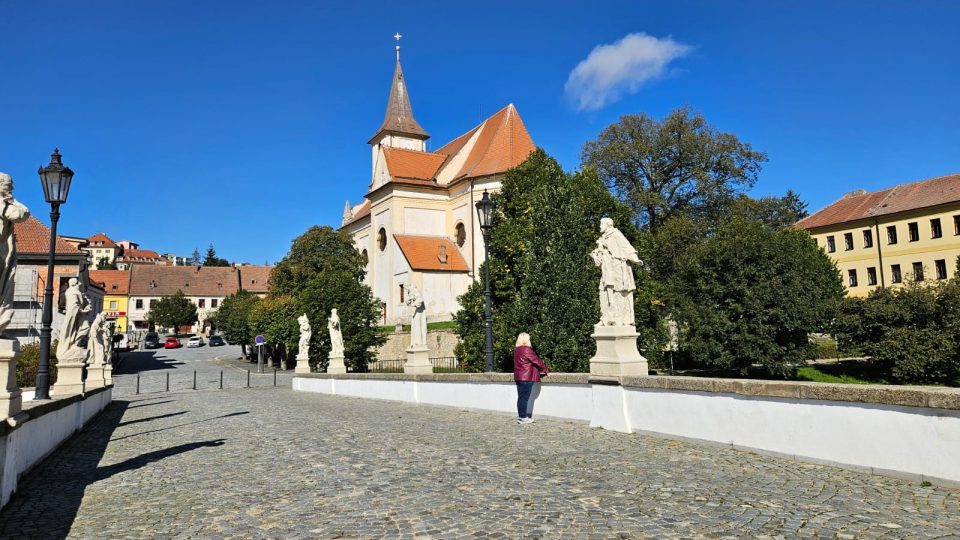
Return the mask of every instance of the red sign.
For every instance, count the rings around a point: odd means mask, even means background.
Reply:
[[[113,318],[122,317],[126,315],[126,312],[120,311],[108,311],[104,313],[106,317]]]

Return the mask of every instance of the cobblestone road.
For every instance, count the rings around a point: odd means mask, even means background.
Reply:
[[[94,423],[26,477],[19,492],[0,515],[1,538],[758,538],[960,538],[959,491],[715,447],[604,431],[579,424],[548,420],[520,427],[507,416],[293,392],[285,387],[143,394],[115,401]]]

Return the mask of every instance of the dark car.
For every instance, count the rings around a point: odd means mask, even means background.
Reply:
[[[180,348],[181,344],[178,338],[174,336],[168,336],[164,344],[164,349],[171,349]]]
[[[160,348],[163,344],[160,340],[158,333],[154,332],[148,332],[144,338],[144,347],[150,349]]]
[[[222,337],[217,335],[211,336],[208,341],[208,345],[212,347],[215,346],[224,346],[225,343]]]

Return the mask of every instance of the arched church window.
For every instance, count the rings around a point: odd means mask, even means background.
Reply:
[[[378,232],[378,247],[381,252],[385,250],[387,242],[386,232],[384,228],[380,228]]]
[[[465,225],[461,222],[456,225],[456,229],[455,233],[457,246],[461,248],[465,245],[466,237]]]
[[[362,249],[361,255],[363,260],[364,267],[366,267],[369,263],[369,258],[368,253],[366,249]]]

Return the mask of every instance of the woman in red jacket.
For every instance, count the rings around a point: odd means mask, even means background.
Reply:
[[[514,354],[514,377],[517,388],[518,396],[517,406],[518,410],[518,424],[526,424],[533,423],[532,412],[532,406],[528,407],[529,400],[534,384],[540,381],[541,376],[546,376],[550,372],[546,365],[537,355],[531,346],[530,337],[527,333],[519,333]]]

